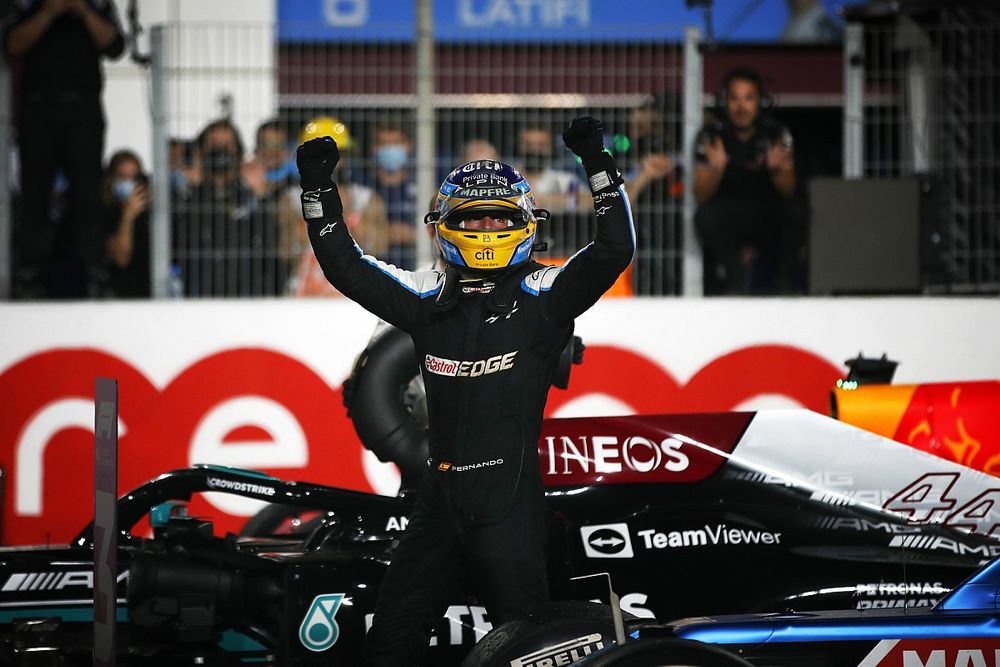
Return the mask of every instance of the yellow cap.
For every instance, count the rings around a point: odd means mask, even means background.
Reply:
[[[350,150],[353,144],[351,136],[346,125],[338,119],[330,116],[320,116],[312,119],[304,125],[300,135],[300,144],[319,137],[330,136],[341,150]]]

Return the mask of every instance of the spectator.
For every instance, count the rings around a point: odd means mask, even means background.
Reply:
[[[340,150],[341,158],[334,173],[335,180],[344,208],[344,220],[356,241],[366,254],[381,257],[386,255],[389,244],[389,232],[384,203],[379,195],[370,188],[350,181],[348,177],[350,170],[349,164],[354,147],[353,139],[346,125],[336,118],[325,116],[310,120],[303,128],[299,138],[300,144],[318,137],[329,136],[335,140]],[[324,275],[309,242],[304,224],[299,214],[297,222],[294,252],[297,259],[297,266],[292,282],[291,292],[297,296],[334,296],[339,294],[330,284]],[[296,188],[296,202],[300,190]]]
[[[278,231],[276,221],[267,218],[251,190],[241,176],[244,148],[236,129],[228,119],[211,122],[198,136],[196,156],[203,178],[174,208],[174,249],[185,294],[189,296],[259,296],[280,294],[284,289],[277,272]]]
[[[843,29],[828,13],[821,0],[786,0],[789,16],[781,36],[782,41],[794,43],[824,43],[841,42]]]
[[[125,298],[145,298],[150,296],[150,248],[149,215],[150,196],[147,177],[143,172],[139,158],[133,151],[121,150],[112,155],[105,170],[102,185],[102,199],[107,227],[110,231],[107,246],[107,251],[111,261],[110,284],[114,295]]]
[[[795,203],[796,178],[791,134],[788,129],[764,112],[768,99],[759,75],[751,69],[731,70],[725,77],[720,97],[719,122],[704,126],[696,139],[695,156],[694,195],[699,205],[694,219],[704,253],[704,294],[760,294],[791,290],[795,273],[793,267],[798,239],[805,227],[805,220]]]
[[[410,164],[411,160],[412,144],[408,133],[401,124],[381,122],[374,128],[372,149],[375,163],[374,178],[370,185],[385,204],[389,238],[384,261],[400,268],[411,270],[415,269],[415,223],[417,212],[416,189]]]
[[[18,133],[21,164],[23,209],[14,240],[15,267],[14,298],[39,298],[45,296],[52,255],[52,228],[48,213],[56,171],[61,169],[69,184],[73,243],[83,265],[89,295],[99,295],[106,289],[108,277],[101,227],[100,179],[105,123],[100,99],[103,84],[100,57],[118,58],[124,45],[113,2],[93,3],[83,0],[38,0],[17,8],[12,21],[4,28],[3,43],[7,58],[24,60]]]
[[[483,160],[499,160],[499,153],[496,148],[489,140],[481,138],[474,138],[467,141],[463,146],[461,156],[461,162],[464,164],[471,162]]]
[[[661,95],[649,97],[630,113],[626,147],[622,162],[627,190],[633,206],[637,225],[637,253],[633,277],[635,293],[649,295],[673,294],[677,291],[675,262],[679,243],[679,208],[670,205],[674,196],[675,170],[672,147],[676,145],[673,132],[664,131],[667,126],[666,112],[674,98]]]
[[[550,128],[540,124],[528,124],[520,130],[515,165],[528,182],[532,183],[533,192],[537,205],[554,213],[589,208],[589,197],[576,174],[554,167],[555,155],[553,137]]]
[[[201,171],[195,160],[195,149],[193,142],[177,138],[170,138],[168,145],[168,157],[170,173],[170,185],[171,195],[176,198],[183,198],[187,196],[191,187],[196,186],[201,180]]]
[[[255,153],[252,159],[245,163],[242,169],[243,179],[257,198],[268,227],[277,230],[278,240],[275,272],[279,287],[282,292],[290,276],[290,270],[297,255],[296,251],[297,239],[301,234],[302,225],[298,202],[300,192],[298,187],[296,170],[287,132],[277,120],[267,120],[257,128]]]

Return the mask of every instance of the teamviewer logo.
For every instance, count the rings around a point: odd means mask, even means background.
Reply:
[[[585,555],[590,558],[633,558],[634,554],[627,522],[583,527],[580,528]]]

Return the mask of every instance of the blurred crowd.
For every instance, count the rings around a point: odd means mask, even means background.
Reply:
[[[169,293],[174,296],[203,297],[317,296],[334,294],[315,262],[302,225],[294,152],[297,145],[315,136],[333,136],[344,155],[335,178],[345,205],[346,222],[363,251],[402,268],[416,269],[415,222],[424,211],[416,193],[413,128],[398,115],[367,119],[360,138],[340,119],[322,113],[302,123],[276,117],[258,125],[248,150],[236,125],[227,117],[211,120],[192,138],[172,138],[169,147],[171,233]],[[14,185],[13,298],[141,298],[150,296],[151,181],[136,150],[115,150],[102,165],[104,149],[101,60],[120,56],[124,42],[111,4],[74,0],[42,0],[15,11],[4,28],[4,52],[11,61],[23,61],[18,118],[19,177]],[[775,117],[762,79],[750,69],[729,72],[694,146],[682,146],[679,100],[675,94],[654,94],[623,116],[619,127],[608,121],[606,143],[624,173],[637,227],[637,258],[619,293],[649,295],[679,293],[684,165],[694,170],[697,233],[704,255],[705,294],[792,294],[805,292],[806,208],[799,193],[791,132]],[[454,165],[490,157],[510,162],[527,176],[538,206],[552,212],[550,252],[542,261],[562,262],[592,237],[592,202],[583,171],[558,140],[558,122],[522,120],[512,137],[471,135],[451,154],[437,156],[441,179]]]

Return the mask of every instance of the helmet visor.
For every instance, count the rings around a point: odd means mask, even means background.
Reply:
[[[483,207],[471,207],[466,209],[452,212],[444,221],[447,228],[457,230],[484,231],[498,231],[523,228],[527,223],[526,217],[523,212],[515,208]]]

